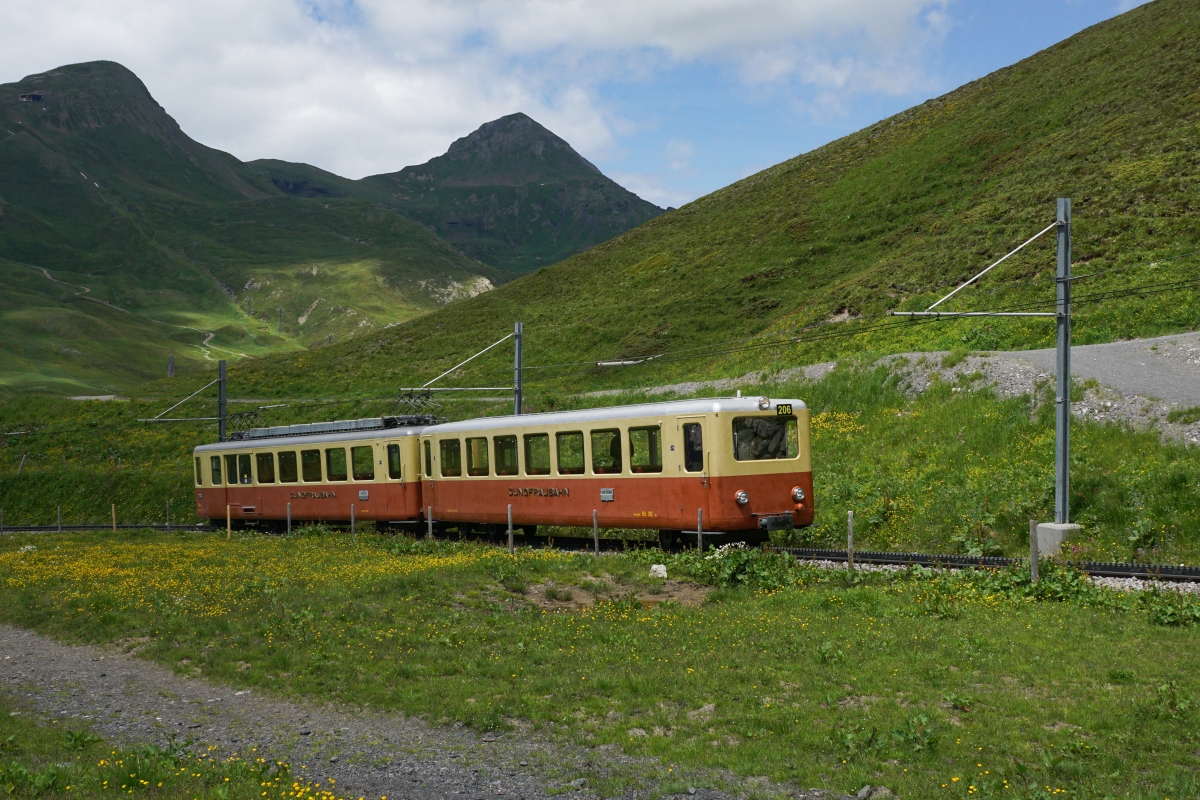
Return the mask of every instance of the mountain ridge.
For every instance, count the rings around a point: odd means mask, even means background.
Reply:
[[[0,391],[63,390],[73,393],[109,393],[161,373],[171,355],[183,372],[215,357],[245,358],[329,341],[419,315],[454,296],[456,288],[500,281],[500,273],[462,254],[405,215],[351,197],[330,201],[290,197],[232,156],[191,140],[132,72],[113,62],[90,62],[39,73],[0,87],[0,280],[7,289],[0,298]],[[73,331],[95,331],[81,338]]]
[[[349,180],[308,165],[276,161],[249,162],[260,167],[276,187],[295,195],[355,197],[389,206],[418,221],[469,256],[497,268],[509,279],[586,250],[660,215],[664,210],[632,193],[609,178],[562,139],[520,111],[486,123],[468,135],[455,140],[443,155],[396,171]]]
[[[423,218],[368,181],[352,181],[312,166],[268,159],[247,162],[191,139],[132,71],[111,60],[65,65],[0,87],[0,280],[9,290],[0,301],[0,392],[63,388],[72,393],[111,392],[154,376],[172,355],[183,372],[220,355],[238,358],[329,343],[397,323],[493,287],[538,264],[538,257],[520,253],[522,231],[507,229],[501,249],[511,250],[506,272],[454,247],[455,232],[435,203],[420,203]],[[497,150],[490,134],[506,126],[489,124],[452,146],[452,161],[475,152],[468,169],[496,181],[506,169],[479,158],[478,144]],[[522,114],[520,122],[554,145],[548,150],[574,157],[567,183],[586,171],[594,183],[609,181],[560,139]],[[569,255],[614,232],[612,228],[563,236],[561,224],[550,226],[554,249],[542,248],[548,259]],[[77,319],[77,328],[104,332],[79,343],[46,318],[58,314]],[[522,175],[496,188],[513,208],[512,192],[528,196]],[[536,198],[527,206],[538,221],[541,206]]]

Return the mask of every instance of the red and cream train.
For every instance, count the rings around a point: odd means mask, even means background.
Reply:
[[[439,528],[498,530],[506,525],[511,503],[513,524],[527,533],[539,526],[592,526],[594,511],[602,527],[658,529],[664,546],[694,535],[699,523],[707,536],[762,541],[770,530],[807,526],[813,522],[812,476],[808,409],[801,401],[742,397],[679,401],[480,419],[424,426],[393,417],[257,429],[240,439],[195,448],[196,513],[217,523],[278,527],[284,522],[374,520],[383,525],[423,525],[432,519]]]

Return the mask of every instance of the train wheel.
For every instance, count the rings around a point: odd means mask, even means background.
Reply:
[[[660,530],[659,534],[660,538],[660,547],[663,552],[672,552],[678,547],[678,531]]]

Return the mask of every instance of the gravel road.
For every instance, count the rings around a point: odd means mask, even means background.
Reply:
[[[1093,379],[1126,395],[1140,395],[1187,407],[1200,405],[1200,333],[1187,333],[1147,339],[1122,341],[1103,344],[1075,346],[1071,348],[1071,372],[1079,380]],[[997,354],[1030,362],[1045,372],[1054,373],[1057,353],[1053,348]]]
[[[200,747],[215,745],[219,754],[243,753],[291,762],[295,775],[327,785],[333,778],[339,796],[429,800],[436,798],[525,798],[539,800],[553,796],[595,797],[589,788],[597,779],[618,778],[631,787],[622,797],[647,797],[663,777],[660,762],[630,757],[613,745],[592,748],[564,746],[531,731],[483,734],[461,727],[437,727],[406,717],[327,705],[308,705],[273,698],[261,692],[236,690],[181,676],[165,668],[111,648],[65,645],[29,631],[0,625],[0,691],[33,703],[39,710],[56,717],[83,719],[110,741],[133,745],[192,740]],[[747,795],[791,797],[806,800],[849,800],[835,793],[772,784],[764,778],[741,778],[724,772],[686,775],[695,792],[680,796],[715,800]]]

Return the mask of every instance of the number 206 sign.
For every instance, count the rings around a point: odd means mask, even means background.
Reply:
[[[792,403],[781,403],[777,405],[777,415],[783,416],[792,415],[793,411]]]

